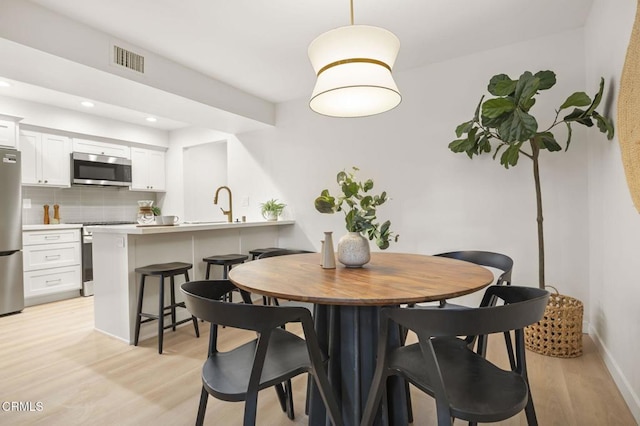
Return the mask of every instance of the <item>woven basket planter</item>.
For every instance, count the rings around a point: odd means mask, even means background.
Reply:
[[[582,302],[574,298],[558,294],[551,294],[542,319],[538,322],[525,328],[525,345],[527,349],[543,355],[564,358],[578,357],[582,355],[582,334],[583,306]]]

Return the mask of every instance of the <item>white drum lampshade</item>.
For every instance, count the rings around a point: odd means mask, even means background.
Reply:
[[[310,45],[308,49],[309,58],[317,75],[317,80],[309,104],[311,109],[320,114],[336,117],[360,117],[378,114],[394,108],[401,102],[401,96],[392,76],[391,71],[397,56],[400,44],[399,39],[391,32],[382,28],[363,25],[350,25],[329,31],[316,38]]]

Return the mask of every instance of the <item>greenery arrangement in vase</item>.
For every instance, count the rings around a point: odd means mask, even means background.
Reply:
[[[449,143],[449,148],[456,153],[465,153],[470,157],[492,152],[492,140],[497,142],[493,156],[494,160],[500,153],[500,164],[507,168],[517,165],[519,158],[523,156],[532,161],[536,196],[539,270],[539,287],[545,289],[545,269],[542,200],[539,167],[540,151],[545,150],[552,152],[562,151],[561,147],[551,130],[562,123],[567,127],[567,138],[564,150],[568,149],[571,141],[573,124],[579,124],[590,128],[594,125],[611,140],[614,133],[612,121],[596,111],[603,97],[604,79],[601,78],[599,90],[592,100],[585,92],[576,92],[570,95],[556,111],[554,120],[546,129],[540,130],[536,119],[530,111],[536,102],[535,96],[541,91],[550,89],[557,82],[555,73],[547,70],[535,73],[525,72],[515,81],[505,74],[498,74],[491,78],[487,90],[495,97],[485,100],[482,96],[472,119],[461,124],[456,129],[457,139]],[[563,111],[569,112],[561,118],[560,115]]]
[[[389,220],[379,223],[376,216],[378,207],[385,203],[388,199],[385,191],[376,196],[369,193],[374,187],[374,180],[357,181],[355,174],[359,169],[353,166],[351,172],[342,171],[337,174],[337,182],[340,187],[342,194],[337,197],[332,196],[328,189],[324,189],[314,203],[316,210],[321,213],[332,214],[341,211],[345,213],[345,222],[346,230],[350,233],[341,238],[338,243],[338,260],[347,266],[358,267],[367,263],[370,259],[369,244],[367,240],[375,240],[377,246],[383,250],[388,248],[392,240],[397,241],[399,235],[394,235],[390,228],[391,224]],[[351,254],[358,259],[350,259]]]
[[[263,217],[269,221],[277,221],[279,215],[281,215],[283,210],[286,206],[286,204],[278,202],[278,199],[271,199],[260,205],[261,209],[261,213]]]

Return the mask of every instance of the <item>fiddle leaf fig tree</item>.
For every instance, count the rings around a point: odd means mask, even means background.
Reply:
[[[564,150],[553,133],[557,125],[566,126],[567,132],[564,151],[568,150],[572,137],[572,125],[577,124],[588,127],[596,126],[610,140],[614,137],[613,121],[596,111],[603,97],[604,79],[601,78],[598,92],[592,99],[585,92],[574,92],[555,111],[555,117],[549,126],[542,129],[531,111],[536,103],[536,96],[554,86],[556,82],[556,73],[547,70],[535,73],[525,72],[516,80],[511,79],[508,75],[500,74],[491,78],[487,90],[493,97],[485,100],[485,95],[480,100],[472,119],[461,124],[456,129],[457,139],[449,143],[449,148],[455,153],[465,153],[470,157],[493,152],[493,159],[499,157],[500,164],[507,168],[517,165],[522,156],[532,161],[536,196],[539,267],[539,288],[545,288],[545,270],[542,201],[539,168],[540,151],[544,150],[555,152]]]

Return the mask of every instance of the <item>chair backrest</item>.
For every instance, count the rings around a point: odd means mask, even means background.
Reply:
[[[521,329],[540,320],[545,310],[549,294],[546,290],[530,287],[508,286],[495,286],[487,288],[480,307],[462,310],[411,308],[384,308],[382,311],[385,316],[397,323],[415,332],[421,340],[432,337],[469,335],[476,336]],[[491,306],[491,301],[496,298],[504,301],[504,305]]]
[[[293,249],[277,249],[279,250],[275,250],[263,253],[256,258],[258,259],[262,259],[272,257],[288,255],[297,254],[313,253],[312,251]]]
[[[496,283],[496,285],[506,284],[511,285],[511,277],[513,266],[513,261],[509,256],[499,253],[484,251],[452,251],[454,252],[439,253],[434,256],[445,257],[465,261],[501,270],[504,272],[498,276]]]
[[[254,331],[263,333],[281,325],[292,322],[312,321],[309,310],[298,307],[279,307],[225,302],[220,300],[223,295],[236,288],[230,281],[220,280],[221,285],[212,285],[212,281],[192,281],[182,284],[181,290],[185,296],[185,303],[188,310],[196,317],[214,324]]]

